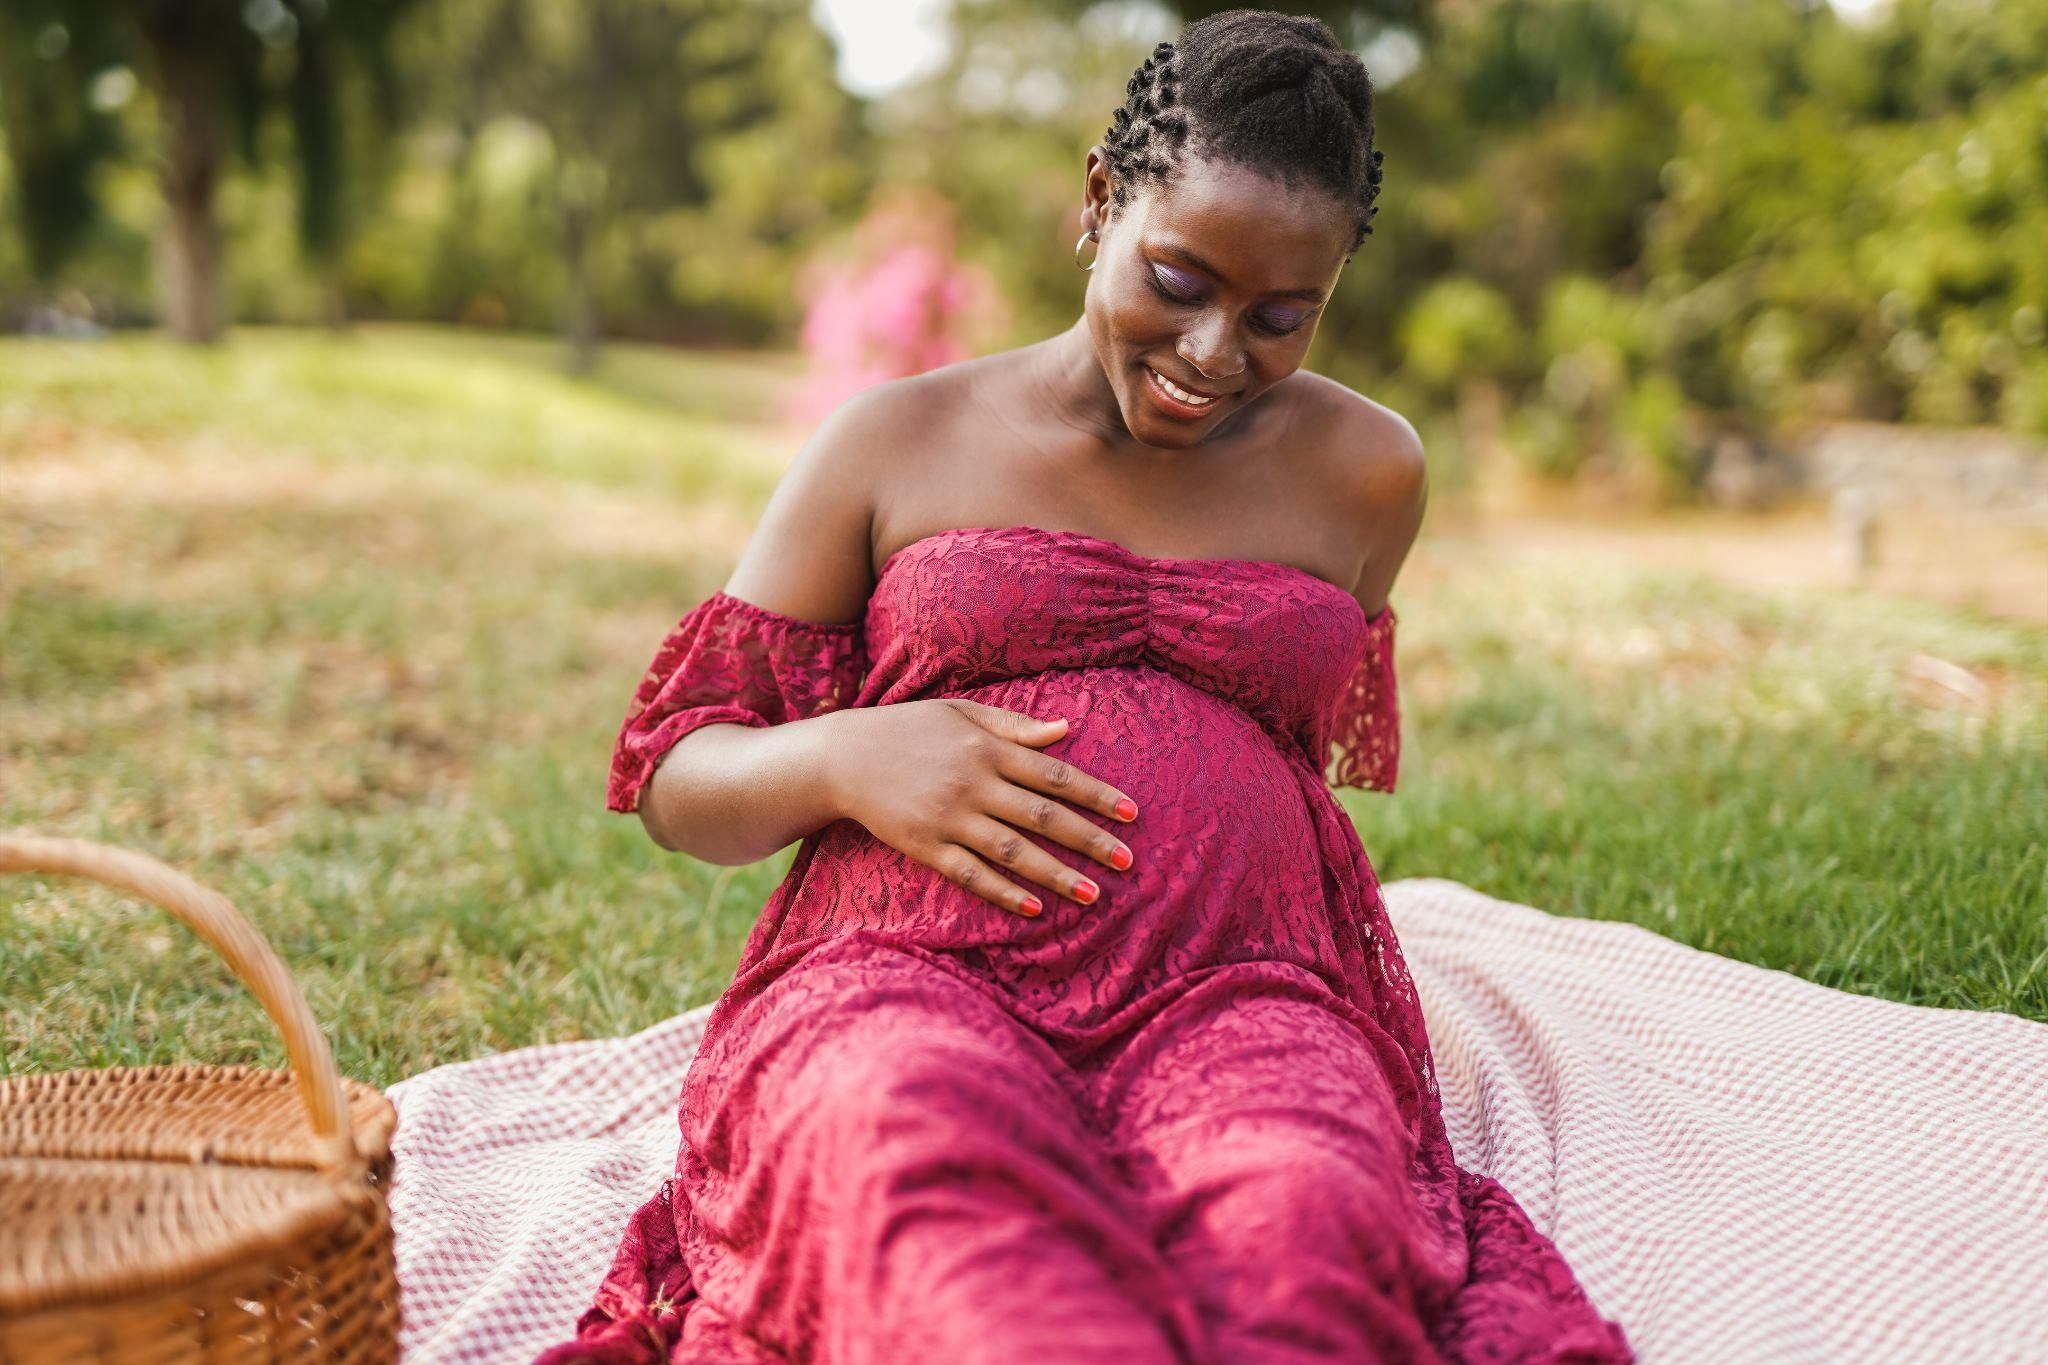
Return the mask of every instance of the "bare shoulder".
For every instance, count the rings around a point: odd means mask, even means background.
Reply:
[[[1426,459],[1423,444],[1413,424],[1401,413],[1333,379],[1306,371],[1299,371],[1301,428],[1312,435],[1316,447],[1326,453],[1330,463],[1324,473],[1372,504],[1405,503],[1426,485]]]
[[[889,488],[917,475],[916,463],[933,447],[933,429],[960,403],[962,365],[875,384],[846,398],[819,423],[780,478],[726,586],[731,595],[800,619],[838,622],[859,619],[872,588],[875,515]]]
[[[819,459],[856,475],[879,496],[893,482],[917,479],[929,472],[929,464],[956,449],[951,439],[972,406],[976,389],[1001,367],[1003,353],[955,362],[921,373],[877,383],[848,398],[821,425],[812,441]]]
[[[791,475],[832,475],[876,488],[905,463],[911,463],[930,439],[934,418],[957,406],[965,389],[964,364],[951,365],[866,387],[830,411],[791,465]]]
[[[1323,485],[1354,526],[1367,555],[1356,595],[1369,614],[1377,613],[1416,538],[1426,509],[1428,491],[1427,456],[1417,430],[1401,413],[1323,375],[1300,371],[1300,425],[1327,461],[1321,472]]]

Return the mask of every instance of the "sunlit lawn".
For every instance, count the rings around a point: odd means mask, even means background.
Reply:
[[[528,1043],[629,1031],[715,996],[788,852],[754,869],[714,869],[663,853],[602,804],[608,745],[635,679],[665,627],[718,584],[788,445],[788,433],[755,422],[788,364],[618,348],[588,382],[559,376],[552,343],[380,327],[349,340],[245,328],[223,354],[197,357],[149,337],[99,343],[0,342],[0,825],[82,835],[156,852],[218,887],[258,920],[293,965],[352,1074],[384,1084],[428,1065]],[[2001,1009],[2048,1021],[2048,633],[1911,602],[1836,592],[1764,594],[1429,535],[1398,589],[1407,746],[1399,795],[1345,794],[1383,878],[1438,874],[1561,913],[1632,919],[1679,940],[1853,990],[1924,1004]],[[157,911],[73,884],[14,878],[0,895],[7,1070],[163,1060],[281,1061],[268,1027],[209,954]],[[1970,669],[1985,689],[1975,701],[1913,676],[1916,652]]]

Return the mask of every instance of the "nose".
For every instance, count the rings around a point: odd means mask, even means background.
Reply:
[[[1226,317],[1217,319],[1183,334],[1176,344],[1176,353],[1206,380],[1217,381],[1230,379],[1245,369],[1244,350],[1233,345],[1234,339]]]

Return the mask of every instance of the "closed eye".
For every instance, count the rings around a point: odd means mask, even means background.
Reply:
[[[1306,322],[1311,314],[1304,313],[1285,315],[1279,318],[1271,318],[1261,315],[1255,315],[1253,324],[1261,330],[1275,336],[1285,336],[1299,330]]]
[[[1194,304],[1202,301],[1202,296],[1198,293],[1188,293],[1178,292],[1172,287],[1167,276],[1156,267],[1149,272],[1151,284],[1155,291],[1168,300],[1183,304]]]
[[[1275,315],[1254,315],[1253,325],[1266,334],[1274,336],[1285,336],[1299,330],[1313,314],[1311,310],[1307,312]],[[1148,281],[1155,292],[1168,301],[1185,306],[1191,306],[1203,302],[1203,296],[1198,293],[1182,293],[1173,287],[1171,276],[1155,266],[1148,274]]]

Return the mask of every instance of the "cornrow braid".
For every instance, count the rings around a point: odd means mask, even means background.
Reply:
[[[1175,68],[1176,44],[1161,41],[1127,81],[1125,104],[1116,110],[1104,141],[1112,181],[1114,202],[1120,206],[1128,202],[1131,186],[1168,175],[1189,132],[1187,115],[1178,105],[1179,77]]]
[[[1103,141],[1114,206],[1125,207],[1143,185],[1170,180],[1191,150],[1242,164],[1295,185],[1307,181],[1354,205],[1354,233],[1347,259],[1371,232],[1382,181],[1383,154],[1374,146],[1373,88],[1361,60],[1342,47],[1326,24],[1314,18],[1240,9],[1220,13],[1188,25],[1175,42],[1160,42],[1127,81],[1125,103],[1115,111]]]

